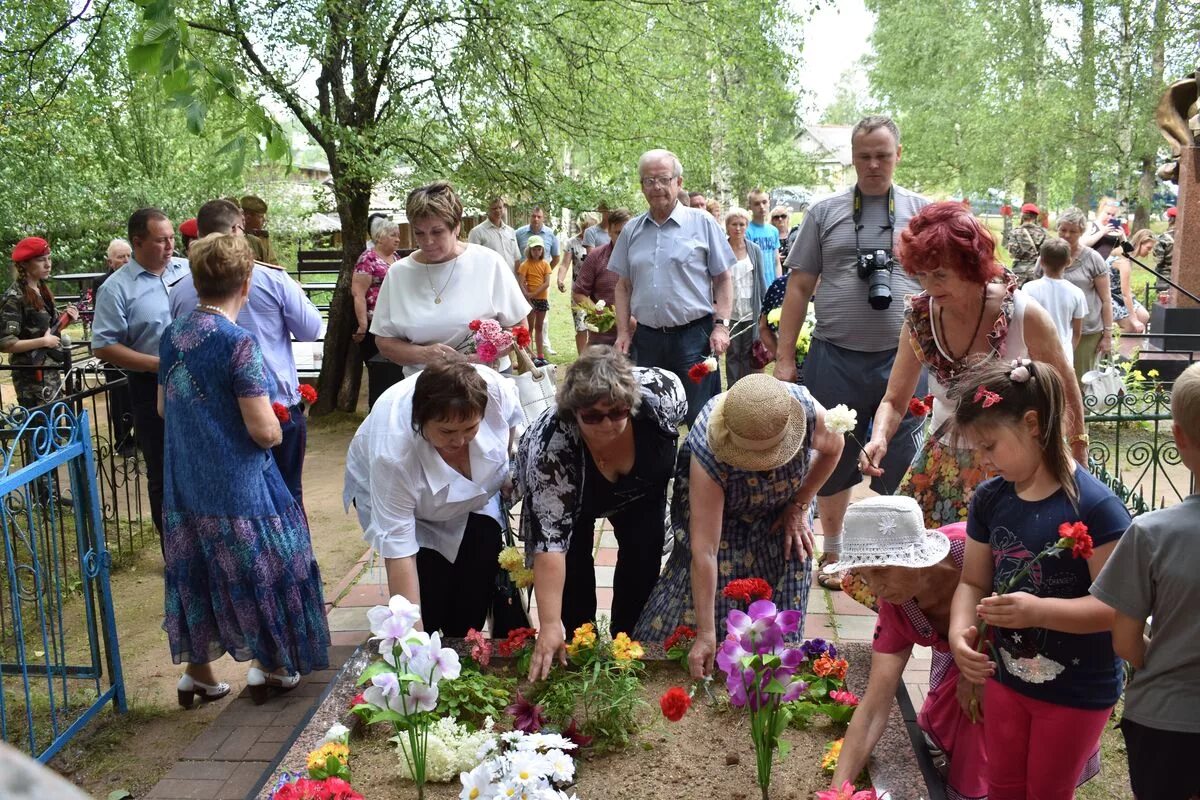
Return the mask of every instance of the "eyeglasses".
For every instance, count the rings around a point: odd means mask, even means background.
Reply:
[[[630,408],[615,408],[605,412],[590,409],[577,411],[577,414],[580,422],[589,425],[597,425],[602,423],[606,419],[616,422],[622,421],[628,418],[630,414]]]
[[[676,179],[676,175],[671,177],[642,177],[640,180],[642,188],[664,188],[670,186],[672,182]]]
[[[773,220],[783,219],[787,219],[787,215],[785,214],[776,214],[778,215],[774,215],[770,218]]]

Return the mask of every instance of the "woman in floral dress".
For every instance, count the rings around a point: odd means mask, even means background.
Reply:
[[[710,400],[701,411],[680,452],[676,468],[671,514],[675,547],[635,627],[635,639],[663,642],[680,623],[695,627],[698,633],[689,658],[693,677],[711,674],[717,639],[715,625],[727,615],[731,603],[717,589],[735,579],[759,577],[770,583],[777,606],[805,613],[811,578],[811,503],[839,459],[845,441],[824,427],[824,410],[804,388],[759,373],[742,378],[730,390]]]

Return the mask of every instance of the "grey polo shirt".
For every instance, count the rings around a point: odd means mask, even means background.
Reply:
[[[143,354],[158,357],[161,336],[171,322],[169,298],[170,287],[190,273],[189,264],[185,259],[173,257],[161,275],[156,275],[146,270],[133,259],[117,270],[105,281],[97,292],[92,331],[92,348],[96,349],[115,344],[121,344]]]
[[[845,349],[862,352],[878,352],[897,349],[906,298],[921,291],[919,281],[908,276],[898,264],[889,278],[893,300],[888,310],[875,310],[869,305],[867,297],[868,283],[858,277],[853,200],[853,186],[816,203],[808,211],[789,251],[785,267],[821,277],[815,300],[816,323],[813,336]],[[888,230],[887,195],[865,196],[858,239],[864,254],[879,249],[894,250],[899,233],[929,201],[913,192],[894,185],[895,225]]]
[[[631,282],[630,311],[639,323],[655,328],[671,327],[685,324],[713,312],[712,278],[727,271],[737,261],[725,235],[707,212],[687,207],[677,203],[670,216],[659,226],[646,211],[630,220],[613,246],[608,268]]]

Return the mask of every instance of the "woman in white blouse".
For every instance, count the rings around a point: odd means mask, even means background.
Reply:
[[[467,349],[473,335],[467,326],[474,320],[494,319],[507,328],[523,323],[531,308],[521,291],[511,265],[487,247],[459,241],[463,204],[448,182],[438,182],[412,190],[406,201],[406,212],[418,250],[392,265],[380,289],[370,328],[380,352],[388,359],[404,367],[406,375],[413,374],[427,364],[474,359],[460,351]],[[508,368],[506,356],[497,364],[500,369]]]
[[[353,502],[365,532],[364,539],[384,558],[390,595],[400,594],[420,604],[424,629],[461,637],[471,628],[482,629],[495,591],[501,540],[500,490],[509,483],[509,455],[515,427],[524,421],[514,383],[485,366],[440,361],[386,390],[355,435],[347,454],[344,499],[347,508]]]

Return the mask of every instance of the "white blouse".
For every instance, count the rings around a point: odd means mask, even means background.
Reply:
[[[400,338],[418,345],[440,343],[463,350],[472,334],[468,327],[472,320],[495,319],[506,328],[523,323],[532,308],[521,291],[511,264],[507,266],[499,254],[483,246],[467,243],[464,252],[455,259],[437,264],[421,264],[409,256],[393,263],[380,287],[370,331],[377,336]],[[411,375],[423,365],[406,365],[405,372]]]
[[[471,475],[469,479],[446,464],[434,447],[412,428],[412,398],[417,376],[406,378],[383,393],[355,435],[347,453],[343,499],[347,511],[354,502],[367,543],[385,559],[414,556],[421,547],[433,549],[454,563],[470,513],[481,513],[501,521],[498,491],[509,473],[510,430],[525,423],[514,382],[479,364],[475,367],[488,383],[488,402],[478,433],[469,446]]]

